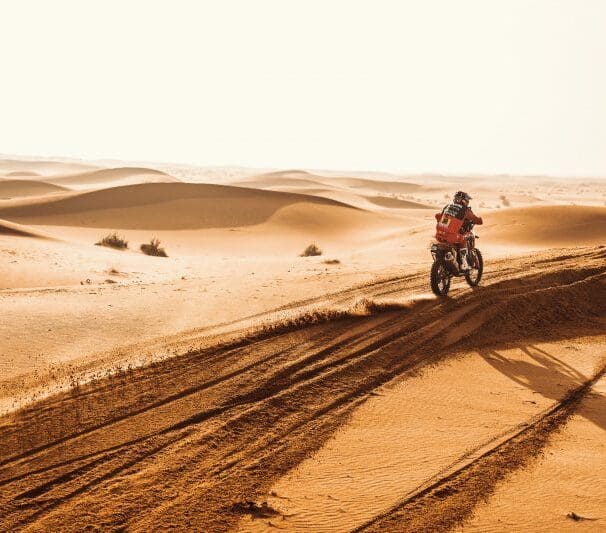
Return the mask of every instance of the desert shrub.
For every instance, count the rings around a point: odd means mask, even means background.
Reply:
[[[120,236],[115,232],[109,234],[105,236],[99,241],[94,245],[110,247],[117,249],[126,249],[128,246],[128,242],[124,238]]]
[[[322,251],[317,245],[312,243],[308,246],[305,249],[301,255],[301,257],[318,256],[322,255]]]
[[[329,265],[333,265],[340,264],[340,260],[338,259],[328,259],[324,261],[323,262],[323,263]]]
[[[510,202],[505,195],[501,195],[500,197],[501,203],[502,201],[503,206],[508,207],[510,206]]]
[[[160,247],[160,240],[157,238],[152,238],[149,244],[141,244],[140,248],[143,253],[147,255],[161,257],[167,257],[165,249]]]

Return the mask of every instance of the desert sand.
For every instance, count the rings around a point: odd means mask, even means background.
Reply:
[[[290,531],[604,531],[606,523],[606,179],[535,176],[480,176],[400,175],[308,169],[245,169],[9,158],[0,164],[0,530],[49,531],[115,530]],[[435,298],[428,287],[434,215],[459,188],[472,194],[474,211],[486,222],[476,228],[485,263],[484,278],[477,289],[455,279],[448,298]],[[157,237],[169,257],[147,256],[139,249]],[[124,250],[94,244],[113,232],[129,243]],[[302,258],[302,251],[314,242],[323,254]]]

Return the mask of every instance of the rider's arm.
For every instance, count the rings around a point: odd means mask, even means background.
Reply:
[[[482,225],[483,223],[482,217],[479,217],[475,215],[471,209],[472,208],[467,208],[466,214],[465,215],[465,219],[470,221],[474,223],[472,224]]]
[[[435,217],[438,222],[440,221],[442,217],[442,213],[437,213],[436,212]]]

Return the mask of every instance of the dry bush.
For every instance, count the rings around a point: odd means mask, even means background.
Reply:
[[[319,256],[323,253],[321,249],[315,244],[314,245],[313,243],[308,246],[305,249],[301,255],[301,257]]]
[[[152,238],[149,244],[141,244],[140,248],[143,253],[147,255],[161,257],[168,257],[164,248],[160,247],[160,240],[157,238]]]
[[[128,246],[128,242],[124,238],[120,236],[115,232],[107,235],[100,240],[94,245],[110,247],[117,249],[126,249]]]
[[[502,195],[499,197],[503,205],[503,206],[508,207],[510,206],[510,202],[505,195]]]
[[[329,265],[333,265],[340,264],[340,260],[338,259],[328,259],[324,261],[323,262],[323,263]]]

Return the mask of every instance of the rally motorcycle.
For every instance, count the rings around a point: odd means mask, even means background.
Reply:
[[[433,259],[433,264],[431,270],[430,279],[432,292],[438,296],[446,296],[449,291],[452,277],[464,277],[469,286],[474,287],[478,285],[482,277],[483,269],[483,260],[481,252],[475,246],[475,239],[479,238],[471,232],[469,239],[469,245],[460,247],[454,246],[447,243],[437,242],[432,243],[431,248],[431,252]],[[469,268],[461,268],[466,263]]]

